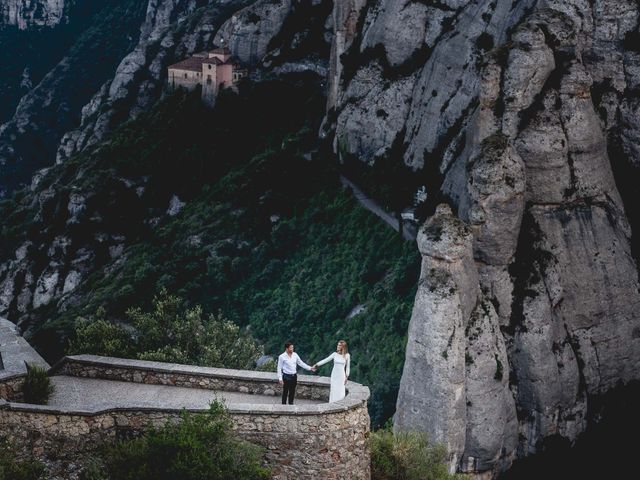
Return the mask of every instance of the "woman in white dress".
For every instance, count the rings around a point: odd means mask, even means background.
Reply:
[[[346,394],[345,387],[350,371],[350,355],[348,352],[348,347],[346,341],[340,340],[337,345],[336,351],[326,358],[320,361],[313,366],[316,368],[327,363],[332,360],[334,363],[331,375],[331,382],[329,403],[336,402],[344,398]]]

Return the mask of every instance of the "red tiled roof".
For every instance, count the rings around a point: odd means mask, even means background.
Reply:
[[[197,57],[192,57],[181,61],[168,67],[168,69],[174,69],[194,71],[200,72],[202,69],[202,64],[205,59]]]
[[[218,58],[214,57],[208,58],[203,58],[198,56],[194,56],[169,66],[168,69],[172,69],[192,71],[198,72],[202,71],[202,64],[228,65],[231,64],[237,68],[242,68],[242,65],[236,57],[230,57],[225,63]],[[220,51],[224,49],[216,49]]]

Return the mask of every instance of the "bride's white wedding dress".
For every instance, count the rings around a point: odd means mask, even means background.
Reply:
[[[324,365],[333,359],[334,364],[331,375],[330,397],[329,402],[336,402],[344,398],[346,394],[345,385],[345,379],[349,376],[350,370],[350,354],[342,355],[336,352],[316,364],[318,366]]]

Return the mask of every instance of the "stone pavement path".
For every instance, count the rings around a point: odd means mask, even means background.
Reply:
[[[84,409],[115,407],[195,408],[206,408],[216,397],[228,406],[235,403],[280,404],[280,396],[255,395],[236,392],[216,391],[202,389],[156,385],[66,376],[51,376],[52,382],[55,386],[55,390],[47,405],[51,406]],[[312,400],[296,399],[296,404],[317,404],[322,402]]]

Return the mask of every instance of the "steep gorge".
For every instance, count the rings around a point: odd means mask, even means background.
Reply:
[[[122,123],[143,113],[163,95],[164,70],[171,61],[224,40],[240,58],[254,66],[254,82],[302,71],[326,80],[327,110],[320,133],[341,161],[354,160],[370,165],[389,162],[408,167],[417,183],[429,187],[425,211],[431,215],[417,237],[423,265],[409,330],[403,376],[398,395],[395,429],[420,428],[449,447],[451,468],[490,477],[509,468],[513,461],[539,451],[545,439],[555,435],[573,441],[589,427],[589,399],[640,378],[640,337],[637,230],[640,226],[640,212],[636,207],[640,160],[640,4],[634,0],[449,0],[239,1],[209,2],[151,0],[139,41],[83,110],[80,124],[65,132],[56,154],[63,165],[99,144]],[[34,325],[41,321],[42,305],[65,305],[65,298],[99,267],[87,250],[68,254],[63,235],[7,253],[0,269],[1,313]],[[40,211],[65,210],[72,224],[83,216],[88,204],[84,195],[59,196],[53,188],[40,191],[34,185],[32,204]],[[129,245],[126,234],[100,236],[103,252],[120,252]],[[38,271],[27,267],[35,250],[44,258],[49,250],[56,259],[39,263]],[[127,180],[117,187],[130,195],[144,185]],[[63,278],[62,271],[76,272],[77,276]],[[46,160],[53,163],[54,146]]]

